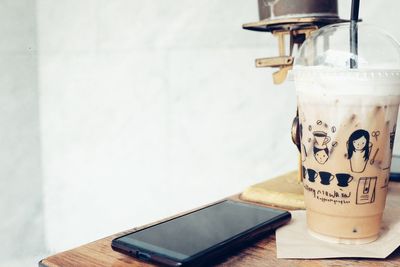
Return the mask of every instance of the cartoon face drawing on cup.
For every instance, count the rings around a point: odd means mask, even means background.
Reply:
[[[318,163],[323,164],[329,159],[329,151],[327,147],[323,148],[313,147],[314,157]]]
[[[356,173],[362,173],[365,169],[370,156],[371,151],[373,146],[370,142],[370,135],[368,131],[360,129],[353,132],[350,136],[347,142],[347,158],[349,159],[351,170]]]
[[[315,131],[313,132],[314,140],[313,152],[315,160],[320,164],[325,164],[328,159],[329,159],[329,152],[327,144],[331,141],[331,139],[327,134],[326,132],[320,131]]]

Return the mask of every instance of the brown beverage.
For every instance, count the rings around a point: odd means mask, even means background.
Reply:
[[[335,242],[357,244],[374,241],[378,236],[387,194],[390,167],[400,96],[400,76],[399,72],[353,71],[325,71],[316,69],[297,71],[295,75],[301,130],[302,165],[305,169],[304,186],[307,211],[307,224],[311,234],[321,239]]]

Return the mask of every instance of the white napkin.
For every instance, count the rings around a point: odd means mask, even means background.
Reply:
[[[287,225],[278,229],[276,232],[277,258],[296,258],[300,259],[333,258],[353,257],[368,258],[385,258],[393,252],[396,248],[400,246],[400,187],[396,185],[392,187],[389,184],[389,191],[381,229],[380,236],[377,240],[369,244],[355,245],[335,244],[322,241],[310,236],[307,230],[306,223],[306,215],[305,211],[292,211],[292,221]]]

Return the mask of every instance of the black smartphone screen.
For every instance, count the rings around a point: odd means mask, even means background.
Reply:
[[[287,220],[291,217],[288,212],[227,200],[194,212],[160,224],[130,234],[117,239],[117,241],[127,246],[133,247],[153,252],[183,261],[192,256],[242,233],[250,230],[262,224],[275,220],[281,216],[287,216]]]

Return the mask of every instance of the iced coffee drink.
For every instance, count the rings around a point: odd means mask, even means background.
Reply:
[[[312,231],[328,236],[347,239],[362,239],[371,240],[376,239],[378,234],[388,188],[388,181],[393,147],[390,142],[390,136],[395,134],[400,96],[370,95],[361,95],[355,93],[365,93],[369,86],[372,91],[377,82],[373,78],[365,82],[361,88],[348,88],[353,94],[331,94],[327,91],[325,97],[317,96],[309,90],[308,78],[303,72],[303,80],[298,80],[298,104],[300,120],[302,127],[301,141],[304,155],[306,155],[303,165],[307,171],[304,181],[305,195],[307,206],[308,225]],[[331,80],[330,89],[335,90],[334,85],[348,87],[344,83]],[[330,75],[341,76],[337,73],[319,73],[328,81]],[[392,90],[400,90],[400,80]],[[355,71],[354,76],[358,83],[359,73]],[[351,82],[352,78],[348,76],[347,81],[354,85],[355,81]],[[314,173],[311,178],[307,173]]]
[[[372,242],[378,237],[388,189],[391,160],[393,149],[393,139],[395,135],[398,110],[400,102],[400,70],[392,69],[359,69],[351,70],[344,68],[329,66],[298,66],[295,70],[295,77],[301,134],[302,164],[305,171],[303,182],[307,214],[307,223],[309,231],[313,236],[324,240],[342,243],[357,244]]]

